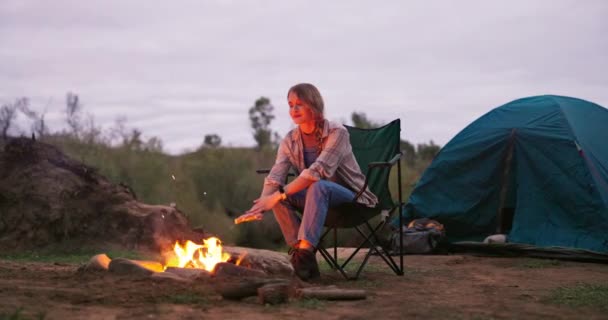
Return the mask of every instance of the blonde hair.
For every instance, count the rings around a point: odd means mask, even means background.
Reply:
[[[324,101],[318,89],[313,85],[309,83],[301,83],[293,86],[289,89],[287,95],[293,93],[302,101],[310,107],[315,119],[315,127],[314,134],[318,144],[317,154],[320,154],[322,150],[322,137],[324,121]]]

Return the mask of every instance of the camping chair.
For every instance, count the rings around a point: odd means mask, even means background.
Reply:
[[[399,266],[393,259],[386,248],[378,238],[377,233],[387,222],[396,209],[399,217],[399,230],[402,229],[403,222],[401,217],[402,201],[400,151],[400,120],[397,119],[382,127],[373,129],[362,129],[349,126],[345,126],[349,132],[353,152],[362,172],[366,177],[364,186],[357,194],[356,198],[368,187],[378,198],[379,202],[376,207],[370,208],[355,202],[345,204],[329,209],[325,223],[326,230],[322,235],[319,243],[322,244],[327,235],[333,231],[333,256],[326,249],[320,244],[318,250],[332,268],[339,271],[346,279],[357,280],[372,254],[376,254],[398,275],[403,275],[403,261],[402,248],[399,249]],[[337,230],[345,228],[354,228],[364,239],[360,245],[346,259],[341,265],[338,261],[337,244]],[[370,248],[353,277],[346,274],[345,268],[362,247]],[[388,185],[390,170],[397,163],[398,187],[398,201],[393,200]],[[374,227],[369,221],[384,212],[389,213]],[[398,242],[402,245],[402,239]]]
[[[378,198],[379,202],[376,207],[370,208],[354,201],[329,209],[327,215],[325,223],[325,230],[322,234],[317,249],[333,270],[339,271],[346,279],[357,280],[372,254],[378,255],[398,275],[403,275],[403,261],[402,248],[399,248],[399,266],[394,260],[378,238],[377,233],[387,222],[389,217],[398,208],[399,231],[403,224],[401,214],[402,208],[401,169],[400,159],[402,154],[399,149],[400,143],[400,120],[397,119],[382,127],[373,129],[362,129],[344,125],[349,133],[353,152],[362,172],[366,178],[362,190],[358,190],[355,199],[359,197],[367,186]],[[363,241],[343,263],[339,263],[337,249],[337,230],[345,228],[353,228],[363,237]],[[349,276],[345,270],[346,266],[353,261],[354,256],[365,246],[369,249],[354,276]],[[398,201],[393,200],[388,185],[390,170],[397,163],[398,175]],[[333,256],[323,245],[325,239],[332,230],[333,232]],[[376,226],[372,226],[371,219],[384,213],[389,212]],[[258,173],[268,173],[270,170],[257,170]],[[398,243],[402,246],[402,239],[400,238]],[[402,232],[399,233],[402,238]]]

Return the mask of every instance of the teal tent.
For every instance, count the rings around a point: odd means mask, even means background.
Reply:
[[[584,100],[562,96],[547,95],[519,99],[494,109],[470,124],[443,147],[422,176],[412,192],[404,211],[405,219],[428,217],[444,224],[450,240],[480,240],[489,234],[506,233],[510,242],[528,244],[542,247],[553,246],[585,249],[604,253],[608,251],[608,109]]]

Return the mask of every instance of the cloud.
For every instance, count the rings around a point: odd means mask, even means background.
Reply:
[[[442,145],[474,119],[495,107],[524,96],[550,93],[575,96],[608,106],[608,41],[606,37],[608,5],[605,1],[441,1],[414,2],[388,1],[377,3],[366,1],[182,1],[175,3],[112,0],[94,3],[62,0],[48,2],[7,0],[0,3],[0,101],[5,102],[20,96],[30,96],[37,109],[48,105],[50,126],[60,127],[66,91],[78,92],[87,110],[104,126],[110,126],[116,117],[125,115],[129,125],[138,127],[147,135],[160,136],[171,153],[199,146],[205,133],[218,133],[226,144],[254,145],[246,112],[259,96],[268,96],[275,106],[277,118],[272,126],[282,134],[293,127],[287,115],[285,91],[296,82],[311,82],[318,86],[325,97],[328,117],[335,120],[348,120],[352,111],[365,111],[370,118],[385,122],[400,116],[404,124],[403,137],[415,143],[432,140]]]

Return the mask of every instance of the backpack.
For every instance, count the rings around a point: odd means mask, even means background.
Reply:
[[[406,253],[415,254],[431,253],[434,252],[438,245],[445,237],[445,229],[443,225],[437,221],[426,218],[422,218],[420,219],[416,219],[410,222],[407,227],[404,225],[402,232],[402,244],[403,242],[402,254]],[[391,246],[392,252],[398,254],[399,250],[399,240],[400,238],[398,230],[392,235],[391,242]]]

